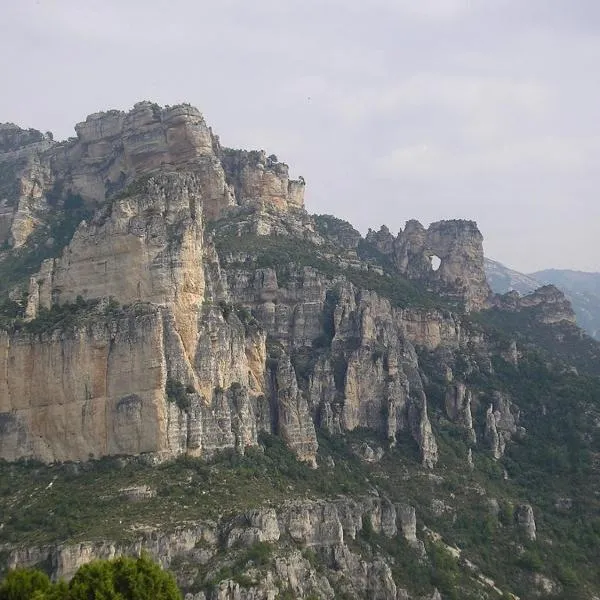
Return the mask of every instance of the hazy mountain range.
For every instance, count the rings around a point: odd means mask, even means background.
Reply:
[[[600,273],[584,272],[571,270],[549,269],[528,274],[524,274],[511,269],[494,260],[485,259],[485,268],[488,281],[494,292],[499,293],[505,293],[511,290],[515,290],[522,294],[526,294],[543,285],[552,284],[562,290],[571,302],[577,317],[578,324],[596,339],[600,339]]]

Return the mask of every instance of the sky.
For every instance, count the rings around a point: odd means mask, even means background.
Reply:
[[[448,218],[474,219],[483,233],[485,254],[523,272],[553,267],[600,272],[600,118],[600,2],[594,0],[240,0],[14,0],[0,3],[0,120],[52,132],[58,140],[74,135],[73,125],[91,113],[116,108],[125,110],[141,99],[170,105],[186,101],[198,107],[226,147],[262,148],[290,165],[290,174],[307,179],[306,202],[309,212],[333,214],[349,221],[363,233],[384,223],[395,233],[414,217],[424,224]]]

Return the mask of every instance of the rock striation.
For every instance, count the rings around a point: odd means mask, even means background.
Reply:
[[[290,180],[288,166],[263,152],[224,149],[198,110],[188,105],[163,108],[144,101],[128,112],[95,113],[76,126],[77,138],[57,144],[47,135],[10,126],[0,127],[0,160],[6,211],[5,240],[25,249],[38,224],[66,213],[77,197],[93,215],[81,222],[63,250],[43,262],[27,284],[10,293],[13,300],[26,291],[25,327],[3,331],[1,359],[6,368],[0,382],[0,459],[33,458],[47,462],[84,459],[108,455],[151,453],[162,459],[184,454],[207,456],[221,449],[255,446],[262,431],[280,435],[299,457],[316,466],[318,429],[337,434],[363,428],[375,431],[390,444],[412,439],[426,468],[434,467],[439,456],[418,349],[453,353],[468,344],[486,349],[484,340],[467,330],[459,313],[417,304],[401,306],[384,293],[395,277],[441,292],[468,311],[483,307],[489,295],[483,267],[482,235],[471,221],[442,221],[425,228],[413,220],[395,238],[385,227],[363,239],[351,225],[327,215],[312,218],[303,209],[304,180]],[[444,393],[447,417],[465,428],[472,444],[476,443],[471,391],[448,379]],[[37,334],[35,326],[64,307],[100,306],[73,323],[59,322]],[[282,267],[262,240],[287,239],[301,260]],[[485,437],[496,455],[500,453],[507,419],[489,417]],[[364,255],[365,246],[393,265],[391,272]],[[554,296],[547,289],[539,303],[550,303]],[[370,290],[371,275],[382,285]],[[431,265],[434,255],[440,259],[439,269]]]

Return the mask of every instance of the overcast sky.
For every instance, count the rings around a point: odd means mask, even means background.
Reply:
[[[264,149],[290,165],[291,174],[307,179],[306,199],[309,212],[336,214],[365,232],[384,223],[396,232],[411,217],[426,223],[447,218],[473,218],[480,225],[487,255],[523,272],[550,267],[600,271],[600,0],[64,0],[4,0],[0,7],[0,120],[54,132],[56,139],[74,135],[73,125],[92,112],[114,108],[127,109],[143,98],[171,105],[185,100],[197,106],[226,146]]]

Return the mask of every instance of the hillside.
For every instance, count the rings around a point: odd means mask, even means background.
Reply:
[[[545,284],[552,284],[564,291],[571,302],[577,315],[578,324],[592,336],[596,339],[600,339],[600,273],[592,273],[569,270],[550,269],[530,274],[533,278]]]
[[[77,137],[60,144],[37,132],[8,125],[0,127],[1,250],[0,505],[0,567],[39,566],[55,577],[69,578],[90,559],[147,553],[173,572],[187,600],[352,599],[596,598],[600,592],[596,560],[600,546],[600,345],[576,327],[572,307],[558,289],[548,285],[528,295],[493,295],[485,278],[482,234],[472,220],[439,221],[426,227],[411,219],[396,237],[384,226],[363,236],[347,222],[329,215],[309,215],[303,206],[304,179],[290,179],[288,166],[266,152],[226,149],[195,108],[185,105],[164,108],[144,101],[128,112],[97,113],[76,126]]]
[[[510,269],[497,262],[486,258],[485,263],[486,275],[491,288],[496,293],[502,294],[514,289],[522,294],[530,293],[538,287],[549,284],[554,285],[564,293],[571,303],[576,316],[578,325],[595,339],[600,340],[600,273],[591,273],[569,270],[563,270],[551,269],[537,272],[526,275]]]

